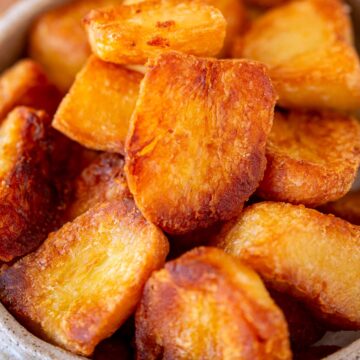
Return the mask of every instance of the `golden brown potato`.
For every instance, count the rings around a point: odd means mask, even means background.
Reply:
[[[145,220],[135,207],[133,201],[126,199],[104,203],[91,209],[72,222],[66,224],[59,230],[51,235],[39,249],[3,271],[0,276],[0,298],[12,313],[30,329],[40,336],[72,352],[85,355],[91,355],[96,345],[103,339],[111,335],[131,314],[140,298],[143,286],[153,270],[160,268],[163,264],[168,251],[167,239],[155,226]]]
[[[125,139],[128,131],[129,123],[138,95],[140,82],[143,77],[140,73],[125,68],[121,66],[104,62],[92,56],[77,77],[72,87],[60,105],[53,122],[54,127],[72,139],[87,147],[98,150],[123,152]]]
[[[131,5],[123,5],[102,10],[95,10],[89,13],[84,20],[92,50],[102,60],[120,64],[144,64],[148,58],[152,58],[162,53],[174,50],[199,56],[212,56],[218,54],[222,48],[226,32],[226,22],[220,10],[200,2],[155,1],[147,1]]]
[[[256,273],[219,249],[202,247],[192,250],[176,260],[167,263],[164,269],[153,273],[146,284],[142,298],[136,314],[136,343],[138,360],[167,359],[180,360],[203,359],[212,360],[219,359],[228,360],[232,359],[253,360],[291,359],[286,322],[281,312],[271,299],[260,279]]]
[[[360,162],[360,126],[357,120],[351,117],[335,113],[293,111],[286,113],[276,113],[273,125],[266,147],[267,165],[264,177],[257,192],[263,199],[288,202],[296,204],[303,204],[314,207],[324,203],[338,199],[347,193],[355,179]]]
[[[291,345],[294,350],[302,350],[307,348],[322,338],[326,331],[325,327],[305,308],[303,304],[292,297],[274,290],[270,289],[269,292],[272,298],[284,314],[289,330]]]
[[[284,3],[290,1],[288,0],[245,0],[245,3],[251,6],[257,6],[266,8],[271,7],[282,5]]]
[[[124,160],[120,155],[111,153],[105,153],[98,156],[89,166],[85,168],[79,176],[74,182],[74,191],[73,198],[66,210],[65,217],[66,220],[71,221],[85,212],[97,204],[126,196],[130,196],[124,172]]]
[[[282,292],[287,293],[304,302],[319,316],[328,323],[344,329],[360,329],[360,228],[331,215],[325,215],[313,209],[308,209],[301,205],[294,205],[282,203],[264,202],[246,208],[242,215],[231,229],[227,229],[214,243],[229,253],[239,258],[260,274],[270,287]]]
[[[60,101],[60,96],[57,90],[48,80],[40,66],[32,60],[25,59],[18,62],[10,68],[0,75],[0,123],[7,115],[7,114],[17,106],[29,106],[41,110],[39,109],[45,110],[48,114],[52,115],[55,111]]]
[[[239,56],[263,62],[269,66],[271,78],[279,95],[279,104],[287,108],[312,108],[346,110],[356,109],[360,107],[360,63],[355,50],[352,45],[352,35],[349,17],[343,3],[339,0],[303,0],[291,2],[268,12],[254,21],[250,30],[244,37],[243,47],[239,47],[240,52]]]
[[[347,221],[351,223],[356,225],[360,225],[360,190],[351,192],[350,192],[340,199],[336,201],[328,203],[319,208],[319,210],[326,213],[330,213]]]
[[[24,255],[37,248],[46,237],[52,225],[53,218],[52,216],[56,206],[55,194],[51,177],[50,165],[49,120],[45,112],[23,107],[18,107],[11,112],[0,127],[0,257],[1,261],[7,262]]]
[[[149,62],[150,68],[143,80],[138,101],[131,121],[126,148],[126,173],[129,187],[141,212],[150,220],[169,233],[180,234],[211,226],[217,222],[230,219],[240,213],[243,204],[255,190],[262,177],[265,166],[265,143],[272,124],[275,95],[264,65],[244,60],[226,60],[204,59],[173,52],[164,54]]]
[[[61,6],[42,15],[35,23],[30,33],[29,53],[31,57],[43,65],[49,77],[58,87],[64,93],[69,89],[77,73],[83,65],[91,52],[87,39],[86,33],[81,22],[83,17],[91,10],[97,8],[110,5],[120,4],[122,0],[75,0],[68,4]]]

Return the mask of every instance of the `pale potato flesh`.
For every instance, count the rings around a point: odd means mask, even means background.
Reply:
[[[235,256],[259,273],[264,280],[273,288],[290,294],[304,302],[318,316],[324,321],[343,329],[360,329],[360,228],[331,215],[326,215],[312,209],[308,209],[301,205],[294,205],[283,203],[263,202],[248,207],[233,225],[224,230],[214,243],[228,253]]]

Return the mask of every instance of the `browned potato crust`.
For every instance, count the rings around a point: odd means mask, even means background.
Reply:
[[[226,60],[204,59],[173,52],[164,54],[149,62],[149,69],[142,83],[139,98],[131,121],[126,148],[126,173],[129,187],[141,212],[150,220],[169,233],[179,234],[210,226],[219,221],[231,219],[241,211],[243,204],[255,190],[263,175],[265,164],[265,143],[272,124],[275,95],[264,65],[244,60]]]
[[[92,56],[78,75],[73,85],[59,107],[53,122],[54,127],[69,137],[87,147],[99,150],[118,152],[123,152],[125,139],[128,131],[129,123],[138,95],[140,82],[143,77],[140,73],[125,68],[121,66],[104,62]]]
[[[142,2],[131,5],[123,5],[102,10],[95,10],[89,13],[84,21],[92,50],[101,60],[122,64],[142,64],[151,58],[168,51],[175,50],[199,56],[212,56],[218,54],[222,48],[226,32],[226,22],[220,10],[212,6],[199,2],[159,1],[155,0]]]
[[[43,111],[37,111],[23,107],[18,107],[10,113],[0,128],[0,260],[7,262],[24,255],[37,248],[46,237],[51,225],[53,212],[56,205],[55,195],[50,172],[49,119]]]
[[[105,201],[108,201],[129,195],[130,197],[125,177],[124,168],[124,160],[120,155],[111,153],[105,153],[98,156],[89,166],[84,169],[80,175],[74,182],[74,193],[72,201],[68,207],[65,214],[65,219],[71,221],[85,212],[94,206]]]
[[[44,110],[51,115],[54,113],[60,100],[60,96],[56,88],[50,84],[46,76],[40,66],[33,61],[28,59],[25,59],[18,62],[0,75],[0,123],[7,115],[7,114],[17,106],[29,106],[40,110],[40,109]]]
[[[319,208],[319,210],[326,213],[330,213],[347,221],[351,223],[356,225],[360,225],[360,191],[350,192],[340,199],[334,202],[328,203]]]
[[[220,235],[215,243],[229,253],[236,256],[260,274],[270,287],[282,292],[288,293],[304,302],[319,316],[328,323],[344,329],[360,329],[360,228],[331,215],[325,215],[313,209],[308,209],[301,205],[294,205],[282,203],[264,202],[246,208],[236,223],[233,228]]]
[[[205,247],[192,250],[176,260],[167,263],[164,269],[153,273],[146,284],[142,298],[136,314],[136,334],[137,360],[163,359],[168,360],[214,359],[233,360],[291,359],[286,322],[281,312],[271,299],[257,274],[253,271],[218,249]]]
[[[281,201],[297,204],[303,204],[314,207],[339,198],[348,192],[356,176],[360,161],[360,126],[357,120],[349,116],[335,113],[294,111],[287,113],[276,113],[272,129],[266,146],[267,166],[263,180],[260,184],[258,194],[263,198],[268,200]]]
[[[245,0],[245,3],[252,6],[256,6],[268,8],[269,7],[278,6],[284,3],[290,1],[288,0]]]
[[[104,6],[120,4],[122,0],[73,0],[68,4],[58,7],[55,9],[47,12],[36,21],[30,33],[29,52],[31,57],[40,63],[45,69],[49,77],[58,87],[64,93],[68,90],[75,78],[75,76],[84,64],[91,52],[87,39],[86,33],[81,22],[83,18],[90,10]]]
[[[287,108],[312,108],[346,110],[356,109],[360,107],[360,63],[355,50],[352,45],[352,35],[349,17],[344,4],[339,0],[302,0],[294,1],[269,11],[254,21],[250,30],[245,36],[243,47],[239,47],[240,52],[239,56],[264,62],[269,66],[271,78],[279,95],[279,104]]]
[[[294,350],[302,350],[307,348],[322,338],[326,331],[324,326],[311,314],[309,310],[305,308],[303,304],[292,297],[274,290],[269,290],[270,294],[272,298],[282,311],[285,317],[289,330],[291,345]]]
[[[0,296],[2,301],[15,316],[38,335],[72,352],[84,355],[91,355],[96,345],[103,339],[111,335],[131,314],[140,298],[143,286],[153,270],[160,268],[163,264],[168,251],[167,239],[156,227],[145,220],[129,198],[102,204],[93,208],[51,235],[39,249],[3,271],[0,276]]]

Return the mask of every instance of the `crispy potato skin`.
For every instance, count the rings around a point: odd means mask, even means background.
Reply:
[[[314,112],[293,111],[286,113],[276,113],[272,129],[266,147],[267,166],[264,177],[258,189],[259,196],[267,200],[282,201],[297,204],[302,204],[313,207],[338,199],[348,192],[356,176],[360,161],[360,125],[356,119],[346,115],[327,112]]]
[[[332,214],[345,220],[355,225],[360,225],[360,190],[356,191],[350,192],[340,199],[336,201],[328,203],[320,207],[318,210],[325,213]]]
[[[168,251],[168,242],[164,235],[153,225],[146,221],[135,207],[133,200],[125,199],[104,203],[91,209],[73,222],[67,224],[51,235],[39,249],[2,272],[0,276],[0,296],[2,301],[15,316],[38,335],[72,352],[84,355],[91,355],[96,345],[103,339],[111,335],[131,314],[140,298],[143,286],[153,270],[160,268],[163,264]]]
[[[51,177],[50,160],[49,125],[49,119],[43,111],[37,111],[23,107],[18,107],[10,113],[0,128],[0,260],[7,262],[24,255],[37,248],[46,237],[52,223],[52,215],[56,205],[56,197]]]
[[[130,195],[127,185],[124,170],[124,160],[120,155],[112,153],[103,153],[96,158],[89,166],[85,168],[79,176],[74,180],[74,193],[73,198],[65,213],[65,219],[70,222],[97,204]]]
[[[167,359],[177,360],[206,359],[242,360],[271,359],[291,359],[286,322],[281,312],[271,299],[257,274],[220,250],[213,248],[196,248],[176,260],[167,263],[164,269],[153,273],[146,285],[136,316],[136,343],[138,360]]]
[[[89,13],[84,20],[92,50],[102,60],[120,64],[144,64],[148,58],[152,58],[162,53],[174,50],[198,56],[213,56],[221,51],[226,33],[226,22],[220,10],[203,2],[155,1],[142,2],[130,5],[126,5],[100,10],[96,10]]]
[[[162,55],[149,63],[149,69],[142,83],[139,98],[131,122],[126,145],[126,174],[130,190],[140,210],[146,217],[169,233],[181,234],[208,227],[220,221],[230,219],[240,213],[243,204],[255,190],[263,175],[265,164],[265,143],[272,124],[275,95],[264,66],[244,60],[228,60],[202,59],[173,52]]]
[[[11,110],[18,106],[28,106],[37,109],[45,110],[48,114],[53,115],[60,101],[60,95],[57,89],[50,83],[41,67],[34,61],[27,59],[18,62],[0,75],[0,122],[4,119]]]
[[[272,298],[280,309],[281,309],[285,317],[289,330],[291,345],[292,349],[297,350],[302,350],[307,348],[322,338],[326,331],[324,326],[311,314],[309,310],[305,308],[303,304],[292,297],[282,293],[270,289],[269,292]]]
[[[240,52],[239,56],[264,62],[269,66],[271,78],[279,95],[279,104],[287,108],[306,108],[348,110],[357,109],[360,105],[360,66],[358,57],[352,45],[352,33],[349,17],[343,3],[338,0],[304,0],[294,1],[269,11],[254,21],[249,32],[245,35],[243,46],[238,48]],[[309,32],[308,23],[314,24]]]
[[[64,5],[47,12],[38,19],[34,24],[30,32],[29,45],[29,52],[30,56],[41,64],[44,68],[49,77],[64,94],[67,91],[73,82],[78,71],[80,70],[91,53],[90,47],[88,43],[86,33],[83,27],[81,20],[90,10],[105,6],[120,4],[122,0],[75,0],[68,4]]]
[[[128,131],[129,123],[138,96],[139,88],[143,75],[137,72],[125,68],[121,66],[104,62],[92,55],[77,77],[69,92],[63,100],[57,112],[53,122],[54,127],[72,139],[86,147],[98,150],[117,152],[123,153],[125,139]]]
[[[315,210],[306,208],[301,205],[294,205],[282,203],[264,202],[248,207],[242,214],[235,225],[219,236],[214,243],[228,253],[237,257],[260,274],[270,287],[293,296],[306,303],[316,315],[329,324],[345,329],[360,329],[360,269],[359,265],[360,257],[360,228],[331,215],[322,214]]]

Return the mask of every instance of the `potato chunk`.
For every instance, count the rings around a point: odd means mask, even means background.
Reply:
[[[173,234],[185,233],[201,228],[205,228],[219,221],[230,219],[240,213],[243,204],[256,189],[263,175],[265,164],[265,143],[272,124],[275,95],[264,65],[244,60],[226,60],[202,59],[174,52],[161,55],[149,63],[149,69],[142,83],[138,102],[133,115],[127,140],[125,169],[130,190],[134,197],[139,208],[146,217],[166,231]]]
[[[17,106],[29,106],[40,110],[41,109],[46,111],[51,115],[54,113],[60,100],[60,96],[56,88],[50,84],[45,74],[39,65],[34,62],[34,61],[26,59],[18,62],[10,68],[0,75],[0,123],[7,115],[7,114]]]
[[[56,205],[53,184],[51,180],[49,130],[49,119],[43,111],[37,111],[23,107],[18,107],[10,113],[0,127],[0,260],[7,262],[24,255],[37,248],[46,237],[51,225],[53,212]]]
[[[40,336],[66,349],[79,354],[91,355],[96,345],[103,339],[111,335],[128,317],[134,310],[137,303],[140,299],[143,286],[153,270],[160,268],[163,264],[168,251],[167,239],[156,227],[145,220],[129,199],[104,203],[91,209],[71,223],[67,223],[59,230],[51,235],[39,249],[3,271],[0,276],[0,298],[12,313],[30,329]]]
[[[266,63],[270,69],[270,75],[275,87],[279,94],[279,104],[288,108],[312,108],[346,110],[360,108],[360,66],[358,57],[352,45],[352,35],[350,21],[344,4],[339,0],[302,0],[291,2],[268,12],[254,21],[250,30],[245,36],[241,55],[246,58],[257,60]]]
[[[138,95],[140,82],[143,77],[140,73],[125,68],[121,66],[104,62],[92,56],[77,77],[72,87],[60,105],[53,122],[54,127],[72,139],[89,148],[106,151],[123,152],[125,139],[128,131],[129,123]]]
[[[143,64],[150,58],[171,50],[175,50],[199,56],[214,56],[222,49],[226,31],[226,22],[220,10],[200,2],[156,1],[147,1],[131,5],[126,5],[100,10],[92,11],[84,20],[92,50],[102,60],[120,64]]]
[[[120,155],[111,153],[105,153],[100,155],[87,167],[83,171],[74,181],[74,191],[73,198],[66,211],[65,217],[67,221],[71,221],[94,206],[105,201],[108,201],[130,195],[125,177],[124,168],[124,160]]]
[[[360,161],[360,126],[357,120],[351,117],[335,113],[320,112],[322,113],[293,111],[288,113],[276,113],[266,149],[266,154],[268,162],[263,181],[259,185],[258,193],[263,199],[303,204],[314,207],[339,198],[348,192],[356,176]]]
[[[203,247],[194,249],[176,260],[167,263],[164,269],[153,273],[146,285],[136,316],[136,343],[138,360],[172,359],[177,360],[205,359],[212,360],[219,359],[228,360],[233,359],[252,360],[269,359],[291,359],[286,322],[281,312],[273,302],[257,274],[219,249]]]
[[[75,0],[68,4],[64,5],[47,12],[36,21],[30,33],[30,39],[29,50],[30,56],[42,65],[50,78],[58,87],[64,93],[68,90],[74,80],[77,73],[81,69],[91,52],[85,31],[82,24],[82,19],[90,10],[104,6],[120,4],[122,0]]]
[[[340,199],[336,201],[328,203],[319,208],[319,210],[326,213],[330,213],[347,221],[351,223],[356,225],[360,225],[360,191],[359,190],[350,192]]]
[[[335,217],[331,215],[324,215],[315,210],[305,208],[301,205],[294,205],[282,203],[263,202],[249,207],[245,210],[233,227],[218,237],[216,244],[230,254],[236,256],[257,271],[270,286],[278,291],[288,293],[306,303],[317,315],[330,324],[345,329],[360,329],[360,228]]]

